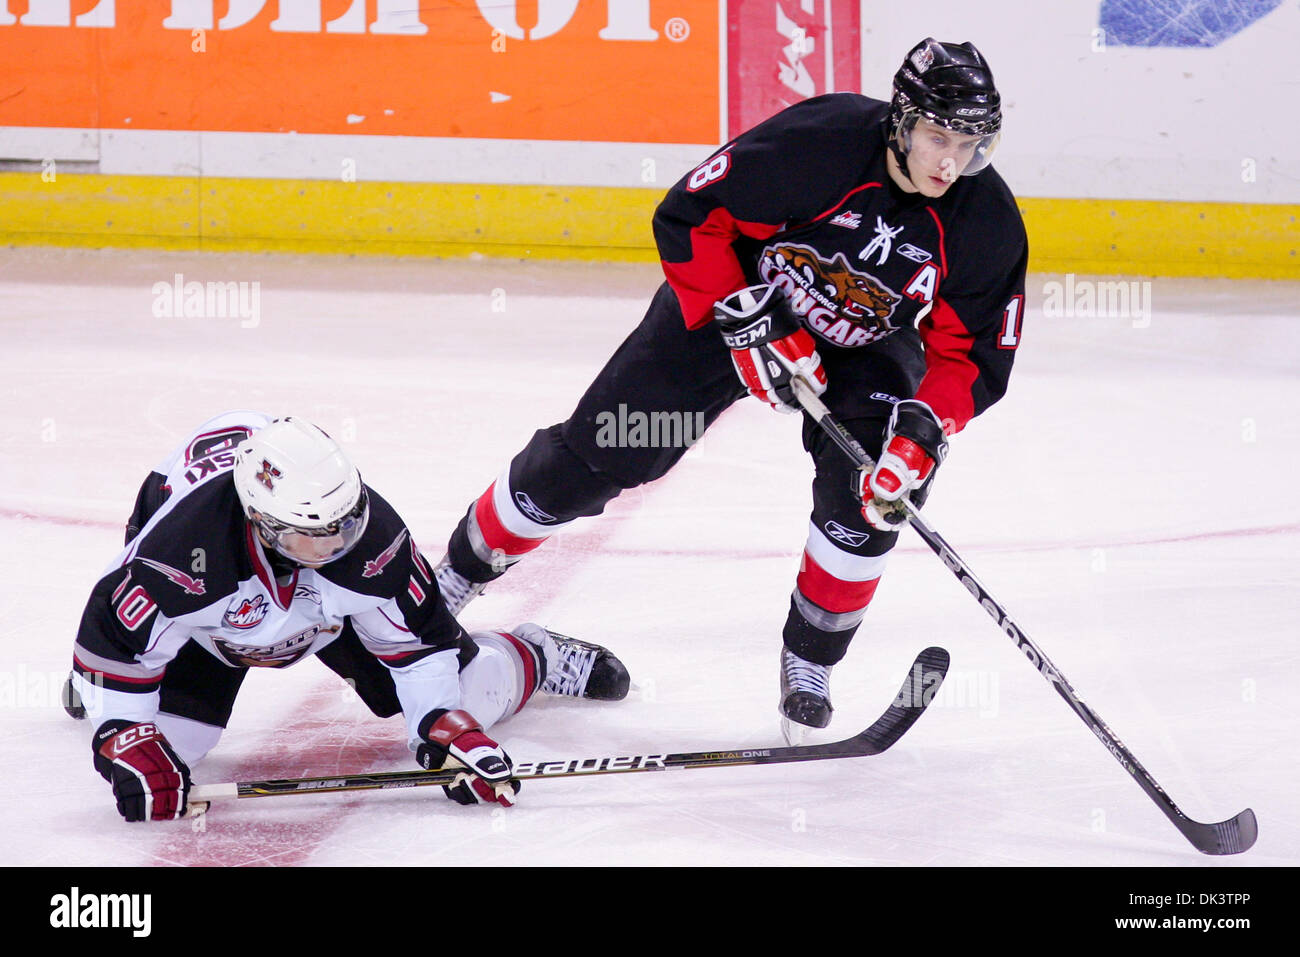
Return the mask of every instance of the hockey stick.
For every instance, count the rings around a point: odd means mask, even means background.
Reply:
[[[912,726],[932,700],[948,671],[949,655],[943,648],[929,647],[917,656],[892,705],[870,726],[850,739],[830,743],[763,749],[742,749],[524,762],[514,764],[514,778],[521,780],[702,768],[784,763],[878,755],[896,743]],[[210,802],[225,799],[416,787],[452,784],[461,770],[379,772],[366,774],[270,780],[193,786],[189,792],[187,818],[205,813]]]
[[[1252,847],[1258,836],[1257,820],[1249,807],[1228,820],[1209,825],[1188,818],[1096,713],[1080,699],[1065,677],[1024,633],[955,551],[922,517],[906,498],[899,501],[910,525],[1051,685],[1183,835],[1201,852],[1212,855],[1240,854]],[[796,377],[793,381],[795,394],[805,411],[854,462],[867,469],[874,469],[874,463],[858,441],[838,422],[815,394]]]

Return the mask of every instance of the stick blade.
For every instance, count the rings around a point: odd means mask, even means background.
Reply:
[[[936,646],[924,649],[915,659],[895,700],[881,717],[858,736],[865,754],[879,754],[891,747],[912,727],[931,702],[946,676],[950,662],[949,652]]]
[[[1258,835],[1257,821],[1253,809],[1247,808],[1232,818],[1218,823],[1206,824],[1191,822],[1191,827],[1184,829],[1184,833],[1198,850],[1208,855],[1223,856],[1239,854],[1249,850],[1256,842]]]

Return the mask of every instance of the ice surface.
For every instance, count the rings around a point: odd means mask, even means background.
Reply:
[[[428,556],[436,559],[455,520],[536,429],[560,420],[642,312],[660,276],[654,267],[6,250],[0,259],[0,394],[0,711],[0,864],[205,864],[1250,865],[1300,863],[1297,661],[1300,425],[1300,287],[1279,283],[1155,281],[1150,320],[1043,316],[1043,276],[1031,276],[1023,347],[1008,397],[955,440],[926,513],[1189,816],[1213,822],[1252,805],[1261,821],[1259,845],[1243,858],[1205,859],[1189,846],[914,535],[904,536],[865,624],[832,681],[837,712],[826,739],[853,735],[888,704],[915,652],[933,642],[951,650],[954,670],[935,705],[891,753],[857,760],[528,783],[516,809],[458,808],[433,790],[244,801],[215,807],[204,825],[125,826],[90,763],[87,727],[68,721],[55,700],[88,590],[121,544],[121,527],[143,475],[192,426],[227,407],[306,415],[345,440],[367,481],[399,508]],[[806,529],[810,467],[798,444],[798,423],[748,400],[733,408],[665,480],[623,496],[603,515],[550,542],[465,611],[467,627],[507,627],[529,619],[615,648],[642,688],[622,704],[540,699],[496,732],[518,759],[779,744],[776,696],[779,637]],[[202,782],[412,767],[398,719],[375,720],[318,661],[249,676],[226,737],[195,775]],[[155,318],[153,285],[183,281],[259,282],[258,320]]]

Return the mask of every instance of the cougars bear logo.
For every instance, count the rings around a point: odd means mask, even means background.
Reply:
[[[776,285],[786,296],[796,314],[801,316],[808,327],[828,341],[844,347],[860,347],[885,337],[898,329],[890,320],[901,297],[870,275],[853,269],[844,255],[838,252],[830,261],[822,259],[812,247],[786,243],[765,248],[759,263],[760,277],[767,283]]]

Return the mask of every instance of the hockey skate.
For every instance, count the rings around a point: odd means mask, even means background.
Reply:
[[[487,583],[472,582],[462,576],[452,568],[449,555],[445,554],[434,569],[434,576],[439,590],[452,616],[458,616],[465,606],[485,590]]]
[[[820,665],[801,658],[783,647],[781,653],[781,697],[782,733],[788,744],[794,747],[802,744],[809,731],[828,727],[833,710],[830,700],[829,685],[830,666]]]
[[[66,713],[75,720],[83,720],[87,715],[87,711],[80,696],[74,687],[71,673],[63,686],[61,694],[61,703]]]
[[[625,665],[611,652],[602,646],[567,637],[533,624],[525,624],[514,630],[515,635],[541,649],[546,662],[546,677],[538,689],[545,694],[612,701],[621,700],[627,696],[630,686],[630,677]]]

